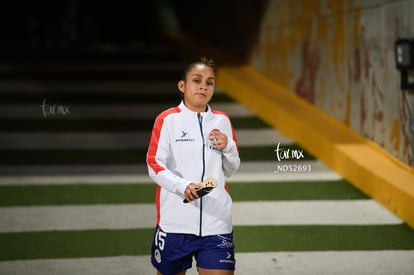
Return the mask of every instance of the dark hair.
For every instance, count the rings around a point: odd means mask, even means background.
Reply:
[[[200,61],[194,62],[190,64],[184,69],[183,74],[181,78],[181,80],[186,80],[186,76],[187,74],[194,66],[199,65],[205,65],[211,68],[215,74],[215,61],[211,58],[202,57],[201,56]]]

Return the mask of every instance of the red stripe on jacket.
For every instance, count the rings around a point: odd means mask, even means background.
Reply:
[[[156,119],[153,128],[149,145],[147,156],[147,163],[155,172],[157,174],[166,169],[156,161],[156,154],[158,149],[158,145],[162,127],[164,123],[164,119],[169,115],[174,113],[178,113],[182,110],[178,107],[173,107],[161,113]],[[157,184],[155,200],[156,208],[156,224],[159,225],[160,221],[160,200],[161,186]]]
[[[164,120],[168,115],[181,112],[181,109],[178,107],[173,107],[163,112],[156,118],[152,131],[147,157],[147,162],[148,164],[154,171],[157,174],[162,171],[166,169],[156,161],[156,154],[158,149],[158,145],[162,127],[164,123]]]

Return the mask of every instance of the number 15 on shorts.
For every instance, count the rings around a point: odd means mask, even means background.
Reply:
[[[155,246],[159,248],[162,251],[164,249],[165,243],[165,238],[167,235],[167,233],[160,231],[159,227],[156,232],[154,242]]]

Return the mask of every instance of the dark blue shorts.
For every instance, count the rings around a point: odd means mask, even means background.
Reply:
[[[200,237],[193,235],[186,234],[166,233],[157,227],[155,231],[151,255],[151,262],[156,269],[164,275],[172,275],[191,268],[193,257],[195,258],[197,267],[208,269],[231,270],[235,270],[235,262],[233,238],[233,234],[226,234]]]

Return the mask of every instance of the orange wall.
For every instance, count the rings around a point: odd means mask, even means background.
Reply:
[[[370,140],[378,144],[404,163],[414,166],[411,137],[404,125],[408,118],[408,110],[404,100],[404,94],[400,89],[400,76],[395,67],[394,54],[394,41],[400,37],[414,38],[414,20],[408,12],[414,10],[414,1],[409,0],[393,1],[376,0],[364,1],[328,0],[270,0],[263,16],[259,34],[250,55],[249,62],[254,69],[273,81],[293,92]],[[406,97],[410,104],[414,108],[413,94]]]

